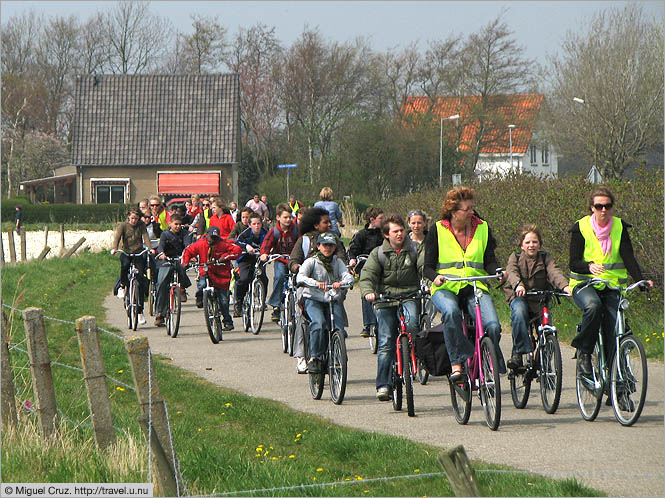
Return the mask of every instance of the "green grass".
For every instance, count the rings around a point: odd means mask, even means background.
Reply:
[[[99,231],[112,230],[116,228],[118,223],[114,222],[101,221],[94,223],[74,223],[64,224],[65,230],[80,230]],[[48,226],[50,236],[54,233],[59,233],[60,227],[60,223],[32,223],[24,224],[23,228],[27,231],[43,231],[44,226]],[[16,225],[12,223],[4,223],[2,226],[2,232],[7,232],[8,228],[12,228]]]
[[[207,494],[228,491],[326,483],[340,481],[354,484],[331,487],[290,489],[268,493],[276,496],[452,496],[453,492],[444,475],[368,483],[369,478],[442,472],[436,458],[442,449],[410,441],[404,438],[366,432],[337,426],[315,416],[296,412],[274,401],[250,397],[209,383],[171,365],[166,358],[155,356],[155,366],[161,391],[167,401],[174,439],[185,481],[191,494]],[[34,431],[35,417],[21,408],[21,432],[2,431],[2,477],[4,482],[147,482],[146,452],[137,422],[139,412],[134,392],[108,382],[115,426],[127,431],[130,437],[118,433],[121,449],[111,454],[97,453],[91,441],[91,429],[85,425],[73,430],[71,422],[61,420],[62,435],[45,448]],[[51,260],[4,267],[2,278],[4,303],[12,303],[14,296],[24,293],[16,307],[39,306],[48,316],[70,320],[88,314],[104,317],[103,300],[116,278],[119,262],[107,253],[81,255],[66,261]],[[525,474],[490,473],[494,469],[508,468],[473,461],[483,495],[502,496],[596,496],[601,494],[572,480],[558,481]],[[80,373],[54,365],[53,370],[58,405],[66,417],[72,421],[89,423],[86,397]],[[51,359],[70,365],[79,365],[80,359],[72,325],[46,321]],[[107,374],[131,385],[131,374],[123,343],[102,333],[101,340]],[[11,356],[19,402],[32,399],[27,358],[15,350]],[[10,332],[13,343],[25,349],[22,324],[17,316]]]

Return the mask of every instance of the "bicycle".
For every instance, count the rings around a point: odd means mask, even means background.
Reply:
[[[421,279],[420,285],[421,291],[421,297],[419,305],[419,325],[421,331],[431,328],[435,318],[437,311],[431,299],[430,287],[425,279]],[[417,358],[417,376],[421,385],[426,385],[429,378],[429,374],[422,360]]]
[[[167,334],[173,338],[176,338],[178,334],[181,314],[181,308],[182,290],[179,279],[178,269],[180,258],[167,258],[163,261],[165,265],[169,265],[173,268],[169,290],[168,308],[165,319]]]
[[[524,367],[508,372],[508,378],[510,382],[511,394],[514,406],[519,409],[525,408],[529,398],[532,380],[536,379],[540,386],[541,399],[544,410],[549,414],[555,413],[559,405],[562,386],[562,362],[557,330],[553,324],[549,304],[553,296],[559,302],[559,297],[570,297],[569,295],[559,291],[547,289],[527,291],[525,295],[539,297],[541,309],[539,313],[530,320],[530,330],[529,339],[531,343],[531,351],[527,356]]]
[[[282,333],[282,347],[283,353],[287,353],[291,356],[293,356],[294,337],[296,324],[296,318],[295,314],[296,310],[297,294],[296,273],[289,273],[287,281],[285,283],[285,290],[282,304],[280,324]]]
[[[614,352],[609,364],[604,352],[603,335],[599,330],[597,342],[591,356],[592,372],[590,378],[580,373],[581,354],[577,354],[576,387],[578,406],[585,421],[594,421],[599,412],[603,394],[608,392],[616,419],[622,426],[631,426],[638,420],[645,403],[648,377],[646,354],[642,343],[626,326],[625,311],[630,306],[626,295],[638,288],[649,289],[649,284],[645,279],[626,287],[621,286],[615,287],[608,280],[594,278],[579,285],[580,289],[591,285],[604,284],[610,289],[619,291],[620,295],[614,331]]]
[[[266,262],[262,262],[258,257],[255,264],[255,268],[253,278],[242,305],[242,313],[243,327],[246,332],[250,330],[255,335],[259,334],[262,326],[266,307],[266,288],[264,280],[265,269],[267,265],[284,256],[279,254],[271,254]]]
[[[138,315],[140,286],[138,280],[140,272],[134,262],[136,257],[141,257],[149,251],[148,247],[139,253],[135,253],[131,254],[121,250],[117,250],[118,253],[121,253],[130,258],[130,268],[128,273],[129,277],[129,288],[125,294],[124,305],[128,318],[128,328],[135,331],[137,329],[138,321]]]
[[[338,405],[343,402],[346,386],[348,360],[344,332],[334,327],[333,298],[337,296],[335,290],[329,283],[325,291],[329,299],[328,303],[328,317],[322,331],[327,339],[327,351],[324,358],[321,358],[321,368],[319,373],[308,373],[311,396],[317,400],[321,399],[323,391],[326,372],[328,372],[330,393],[332,402]],[[304,332],[306,339],[306,356],[308,363],[311,358],[309,348],[309,325],[311,321],[307,319]],[[351,289],[352,285],[343,285],[338,289]]]
[[[367,326],[368,338],[370,351],[374,354],[377,354],[378,348],[378,327],[377,323],[372,323]],[[356,257],[357,262],[355,268],[355,272],[359,273],[364,265],[369,256],[368,254],[361,254]]]
[[[150,260],[147,268],[146,273],[149,284],[148,299],[148,309],[150,316],[154,316],[157,296],[157,271],[154,276],[151,267],[151,261],[155,258],[150,254]],[[159,240],[155,240],[151,239],[151,248],[155,250],[158,246]]]
[[[396,339],[396,361],[393,362],[392,371],[392,403],[394,411],[400,411],[402,408],[403,394],[403,386],[406,393],[406,400],[408,416],[413,417],[415,413],[413,393],[413,381],[417,374],[416,368],[415,345],[411,335],[406,329],[406,320],[404,306],[405,301],[421,298],[422,291],[420,289],[416,291],[399,297],[382,294],[378,294],[375,304],[384,303],[397,303],[398,323],[398,333]]]
[[[195,263],[190,266],[194,268],[204,267],[202,278],[204,278],[205,285],[202,291],[203,308],[206,325],[211,341],[216,344],[223,340],[222,314],[219,299],[220,297],[216,288],[212,286],[211,281],[208,275],[208,266],[221,266],[229,264],[228,260],[215,260],[213,259],[206,263]]]
[[[462,425],[467,424],[470,416],[472,400],[472,392],[477,391],[485,414],[488,427],[492,430],[497,430],[500,423],[501,411],[501,401],[500,378],[498,370],[498,355],[493,340],[484,333],[480,305],[480,298],[483,293],[477,286],[477,282],[481,281],[501,278],[503,269],[497,269],[497,273],[492,275],[469,277],[444,277],[449,281],[462,281],[471,282],[474,293],[475,318],[468,314],[465,306],[460,306],[462,314],[462,326],[464,335],[474,344],[474,351],[473,356],[467,359],[466,366],[467,374],[463,384],[459,384],[450,380],[450,374],[448,378],[451,396],[451,402],[457,422]]]

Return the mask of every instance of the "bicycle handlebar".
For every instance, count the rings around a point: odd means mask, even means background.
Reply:
[[[469,282],[476,281],[481,281],[502,278],[502,274],[503,270],[502,268],[497,268],[496,274],[492,275],[479,276],[465,277],[454,277],[443,274],[442,275],[446,281],[465,281]]]
[[[525,295],[540,296],[545,296],[543,295],[550,296],[571,297],[571,295],[565,293],[558,290],[554,290],[544,289],[542,290],[531,290],[526,292]]]
[[[194,268],[196,268],[204,266],[221,266],[227,264],[230,259],[228,258],[224,258],[220,260],[214,260],[214,259],[204,263],[188,263],[188,265]]]
[[[318,288],[318,285],[309,284],[305,283],[299,283],[298,286],[314,288]],[[353,284],[343,284],[337,289],[351,289],[353,286]],[[325,291],[333,290],[332,284],[328,283],[327,282]]]
[[[619,286],[615,286],[609,281],[605,279],[596,278],[592,278],[579,285],[578,288],[581,289],[592,285],[601,284],[605,284],[608,289],[620,291],[627,293],[631,292],[638,288],[649,290],[650,288],[648,281],[644,279],[634,283],[627,287]]]
[[[422,291],[419,289],[410,293],[398,296],[394,296],[389,294],[378,294],[373,304],[382,303],[386,303],[395,302],[400,303],[404,301],[420,297],[422,296]]]
[[[141,256],[150,250],[148,248],[144,248],[144,250],[139,253],[128,253],[122,250],[118,249],[117,248],[116,253],[121,253],[129,257],[136,257]]]

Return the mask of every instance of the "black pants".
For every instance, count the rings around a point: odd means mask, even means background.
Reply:
[[[236,283],[236,301],[237,305],[241,306],[250,284],[254,276],[254,273],[256,258],[248,258],[246,257],[238,263],[239,274]],[[261,277],[265,289],[267,287],[268,280],[264,273]]]
[[[120,256],[121,267],[120,276],[116,285],[116,294],[118,286],[124,286],[127,292],[129,292],[129,272],[132,260],[132,258],[139,272],[137,279],[139,285],[139,296],[138,309],[139,313],[143,313],[144,298],[147,294],[148,290],[148,282],[145,274],[146,270],[146,260],[145,256],[131,258],[121,253]]]

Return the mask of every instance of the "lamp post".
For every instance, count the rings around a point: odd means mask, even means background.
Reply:
[[[455,114],[446,118],[440,118],[440,153],[439,176],[439,187],[442,188],[442,147],[443,125],[443,121],[454,120],[459,119],[459,114]]]
[[[509,137],[510,157],[510,165],[511,171],[513,168],[513,156],[512,135],[512,130],[517,126],[513,124],[509,124],[511,125],[508,125],[509,133]]]

